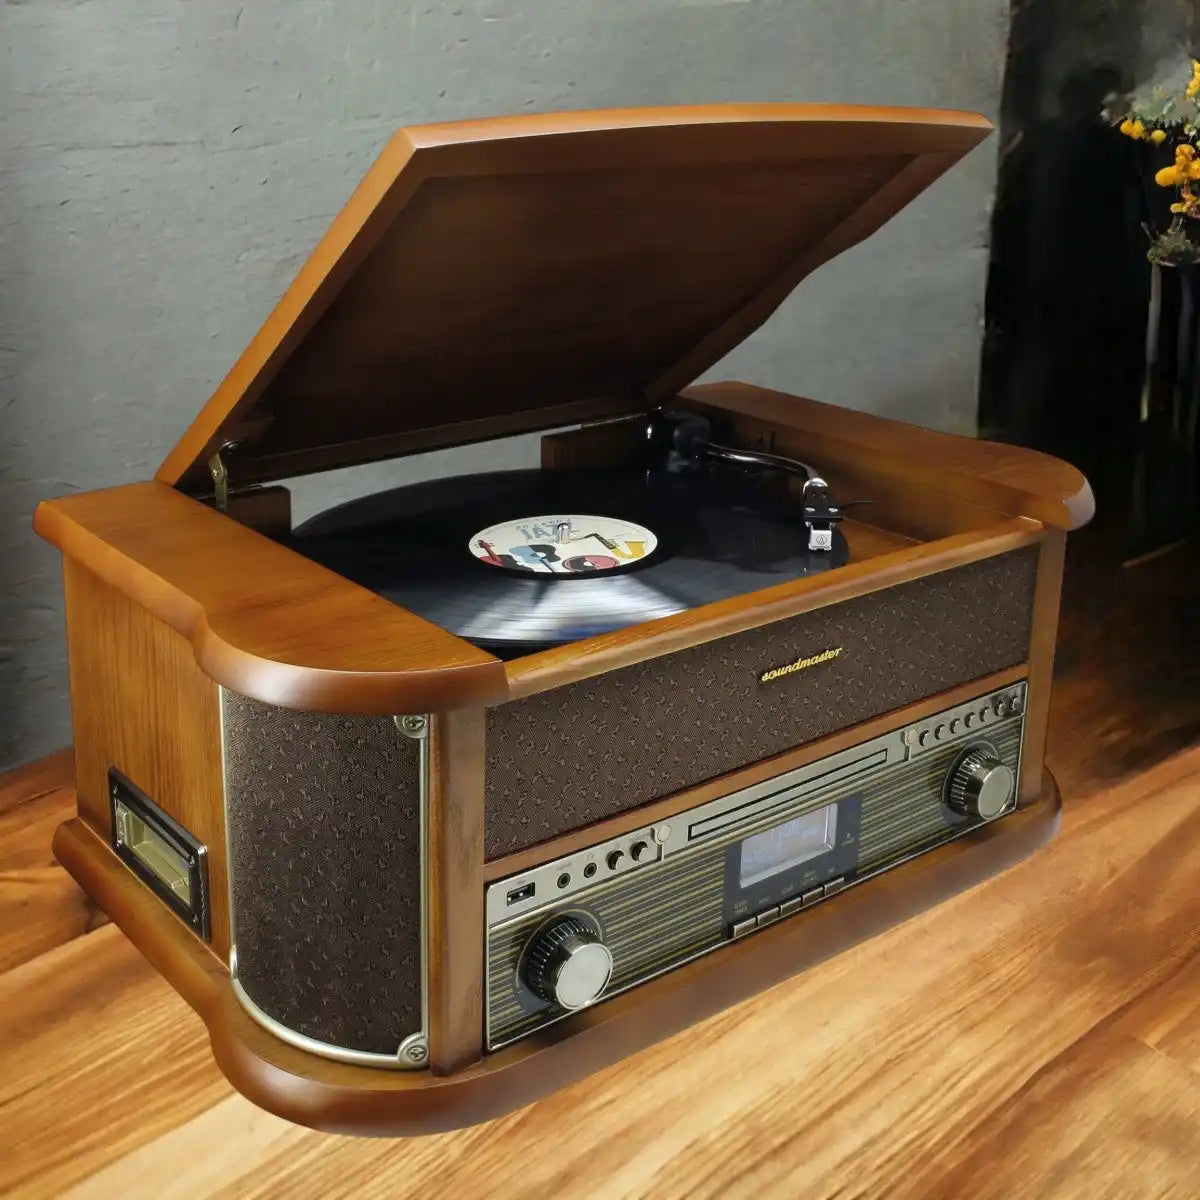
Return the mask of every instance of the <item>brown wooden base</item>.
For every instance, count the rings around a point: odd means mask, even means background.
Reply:
[[[254,1103],[288,1120],[335,1133],[384,1136],[425,1134],[461,1127],[499,1116],[599,1070],[893,926],[1015,864],[1051,839],[1059,824],[1060,802],[1057,786],[1048,772],[1038,802],[975,834],[931,852],[823,905],[689,964],[449,1076],[348,1066],[320,1059],[279,1041],[247,1016],[233,994],[225,966],[143,887],[96,835],[77,818],[60,825],[53,849],[60,862],[205,1021],[217,1063],[233,1085]]]

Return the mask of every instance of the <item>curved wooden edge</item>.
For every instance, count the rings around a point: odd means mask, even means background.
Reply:
[[[438,1133],[495,1118],[564,1087],[892,927],[1014,865],[1051,839],[1060,823],[1060,796],[1048,772],[1039,801],[974,834],[928,853],[828,903],[686,965],[450,1076],[344,1066],[308,1055],[279,1041],[253,1022],[235,1000],[225,970],[209,951],[125,869],[101,840],[77,819],[66,823],[55,833],[54,850],[59,860],[205,1021],[217,1062],[232,1084],[254,1103],[286,1119],[333,1133],[388,1136]],[[759,1019],[751,1007],[744,1019]]]
[[[725,382],[692,386],[680,393],[683,399],[714,410],[758,419],[801,432],[814,460],[851,461],[862,470],[881,473],[910,482],[913,487],[961,498],[1005,514],[1034,518],[1052,527],[1069,531],[1084,525],[1093,517],[1096,503],[1088,480],[1075,467],[1057,458],[1023,447],[945,433],[740,382]]]
[[[891,106],[849,105],[810,103],[747,103],[582,110],[472,119],[407,127],[404,131],[413,146],[424,148],[585,132],[617,132],[635,128],[756,122],[850,123],[858,127],[876,124],[891,128],[913,126],[922,151],[970,148],[994,128],[990,120],[973,111]]]
[[[166,485],[150,481],[41,503],[34,514],[34,529],[66,555],[146,609],[191,642],[198,665],[215,682],[262,701],[289,708],[356,713],[424,713],[500,701],[508,695],[503,663],[485,652]]]

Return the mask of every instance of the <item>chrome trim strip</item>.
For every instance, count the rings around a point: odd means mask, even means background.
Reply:
[[[401,1060],[394,1065],[409,1069],[424,1068],[428,1061],[430,948],[429,919],[430,904],[429,883],[428,825],[430,753],[429,748],[430,717],[426,715],[397,715],[392,719],[400,735],[418,741],[419,798],[418,802],[420,883],[419,895],[421,1005],[421,1028],[403,1039],[398,1050]]]
[[[755,819],[785,806],[806,793],[813,787],[825,787],[859,775],[874,768],[888,765],[889,752],[886,746],[850,762],[809,777],[793,788],[785,788],[768,796],[733,807],[702,820],[688,823],[688,841],[694,841],[748,819]]]
[[[356,1065],[397,1069],[409,1069],[412,1065],[394,1056],[372,1052],[358,1051],[328,1044],[299,1033],[285,1026],[258,1007],[245,991],[236,974],[236,956],[232,953],[233,967],[231,974],[231,983],[235,995],[245,1010],[258,1024],[283,1041],[297,1048],[322,1057]]]

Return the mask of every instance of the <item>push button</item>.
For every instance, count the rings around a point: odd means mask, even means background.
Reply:
[[[757,914],[756,919],[756,927],[760,928],[779,919],[781,914],[779,906],[773,906]]]
[[[828,897],[842,891],[845,885],[844,877],[838,877],[827,882],[822,889],[824,897]]]
[[[731,928],[731,934],[734,939],[739,938],[751,932],[757,927],[755,917],[751,916],[733,924]]]
[[[803,896],[797,896],[785,902],[780,907],[780,913],[782,917],[787,917],[798,911],[803,907],[805,902]]]
[[[819,887],[807,890],[803,893],[801,898],[804,905],[806,906],[820,900],[823,896],[823,889]]]

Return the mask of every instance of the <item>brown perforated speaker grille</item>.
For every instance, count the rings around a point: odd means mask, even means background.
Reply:
[[[403,1038],[421,1029],[420,830],[420,744],[400,734],[391,718],[316,714],[280,709],[224,690],[222,695],[231,900],[239,982],[257,1006],[289,1029],[342,1048],[394,1054]]]
[[[495,858],[611,816],[1021,662],[1027,658],[1038,549],[1034,545],[493,708],[488,713],[485,813],[486,856]],[[838,657],[763,684],[762,673],[840,646]]]

